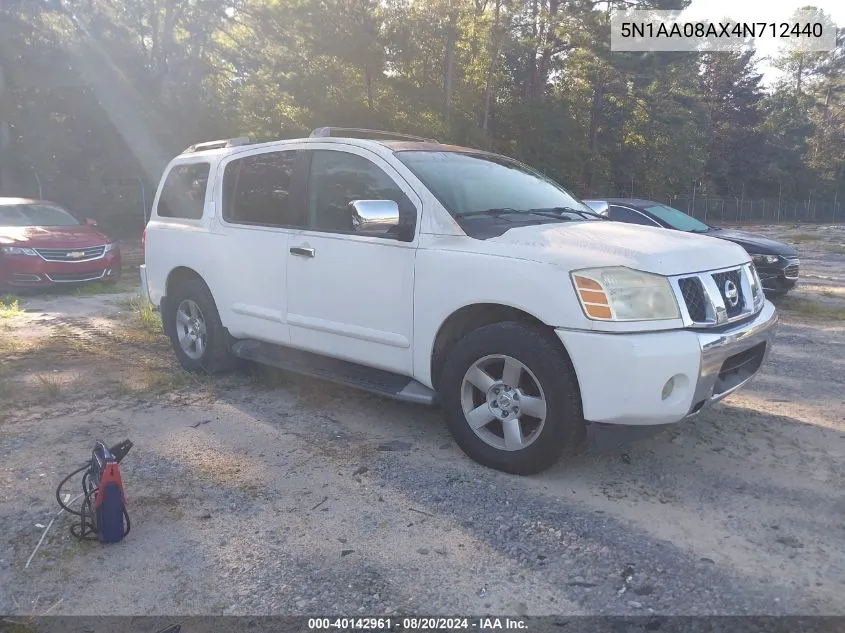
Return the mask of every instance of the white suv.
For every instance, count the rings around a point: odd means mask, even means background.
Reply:
[[[490,467],[521,475],[542,471],[556,462],[564,449],[579,447],[587,422],[648,425],[678,422],[746,384],[757,372],[769,354],[778,318],[744,249],[724,240],[610,221],[599,216],[568,191],[523,164],[495,154],[389,133],[321,127],[308,138],[253,144],[246,137],[191,146],[166,167],[145,232],[145,264],[140,268],[144,292],[158,309],[178,360],[187,370],[222,371],[244,358],[413,402],[440,405],[451,433],[468,456]]]

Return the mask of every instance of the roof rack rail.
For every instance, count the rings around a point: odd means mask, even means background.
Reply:
[[[424,142],[439,143],[437,139],[428,138],[412,135],[393,132],[378,130],[359,128],[327,127],[314,128],[309,137],[330,137],[338,133],[348,134],[346,133],[376,135],[385,136],[389,138],[413,140]]]
[[[182,152],[184,154],[197,152],[207,150],[234,147],[251,144],[251,139],[247,136],[233,138],[199,143],[190,146]]]

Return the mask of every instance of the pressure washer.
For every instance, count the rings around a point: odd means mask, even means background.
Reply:
[[[69,513],[80,517],[80,521],[70,527],[71,533],[79,539],[98,540],[104,543],[115,543],[121,541],[129,533],[131,525],[127,511],[125,494],[119,464],[133,446],[132,442],[128,439],[108,449],[104,442],[96,441],[90,460],[62,480],[56,491],[56,498],[60,506]],[[71,508],[62,500],[62,488],[72,477],[83,472],[81,509],[78,511]]]

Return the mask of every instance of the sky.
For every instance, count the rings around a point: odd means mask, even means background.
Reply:
[[[779,22],[789,19],[796,9],[810,5],[821,9],[830,16],[839,28],[845,27],[845,0],[692,0],[691,4],[682,14],[685,19],[703,18],[715,21],[724,17],[729,17],[738,22]],[[778,51],[778,43],[771,38],[761,40],[757,49],[758,57],[775,56]],[[764,74],[763,83],[770,86],[780,76],[779,72],[764,61],[759,61],[758,70]]]

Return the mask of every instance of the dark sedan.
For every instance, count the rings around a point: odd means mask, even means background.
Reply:
[[[625,198],[603,198],[599,200],[585,200],[586,204],[611,220],[702,234],[730,241],[740,245],[751,255],[767,295],[771,297],[785,294],[796,285],[799,274],[799,260],[797,251],[786,244],[744,231],[725,229],[709,225],[683,212],[661,203],[643,199]]]

